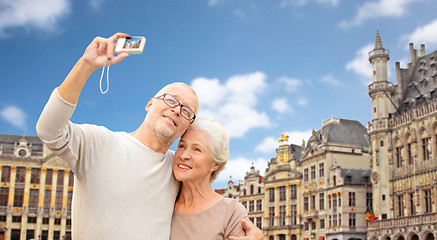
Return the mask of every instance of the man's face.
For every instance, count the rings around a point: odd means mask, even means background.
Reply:
[[[191,121],[183,117],[180,113],[181,105],[173,108],[169,106],[161,99],[152,98],[146,107],[148,113],[146,118],[148,118],[147,123],[149,126],[162,141],[173,141],[182,135],[191,123]],[[196,96],[188,86],[180,85],[172,85],[165,88],[165,93],[171,95],[176,98],[179,103],[189,108],[196,113],[198,109],[198,101]]]

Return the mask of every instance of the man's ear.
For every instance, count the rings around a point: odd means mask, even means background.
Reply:
[[[146,112],[148,112],[153,102],[153,98],[150,98],[145,108]]]

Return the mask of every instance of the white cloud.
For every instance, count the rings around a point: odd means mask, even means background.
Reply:
[[[278,134],[277,138],[270,136],[265,138],[261,143],[256,146],[255,151],[265,153],[270,153],[274,154],[276,149],[279,145],[278,141],[280,137]],[[302,143],[302,140],[308,141],[312,134],[312,128],[311,130],[301,131],[297,131],[285,132],[285,134],[289,136],[289,139],[288,144],[292,144],[299,145],[299,147]]]
[[[297,104],[300,106],[306,106],[308,102],[307,99],[302,98],[297,100]]]
[[[283,76],[278,79],[279,83],[284,83],[286,87],[286,90],[291,93],[291,92],[295,92],[302,84],[303,86],[303,81],[299,79],[294,78],[290,78],[286,76]]]
[[[363,84],[367,85],[371,83],[372,81],[372,65],[369,63],[368,58],[369,58],[368,54],[372,49],[373,51],[374,45],[372,44],[368,44],[362,48],[357,51],[355,59],[352,60],[346,64],[346,68],[347,70],[351,70],[361,77],[360,78]]]
[[[407,11],[409,4],[414,2],[414,0],[378,0],[374,1],[366,2],[359,8],[356,16],[351,20],[345,20],[340,23],[340,27],[347,27],[356,26],[361,24],[366,20],[375,18],[380,17],[402,17]]]
[[[222,122],[228,130],[231,137],[241,137],[248,131],[253,128],[264,127],[270,127],[270,121],[268,115],[263,112],[259,112],[256,108],[259,96],[266,88],[266,75],[262,71],[249,74],[232,76],[222,85],[218,79],[197,78],[193,80],[191,85],[198,95],[200,104],[199,117],[208,117],[215,118]]]
[[[96,9],[99,9],[104,2],[106,0],[89,0],[89,4],[92,8]]]
[[[255,168],[255,170],[259,170],[261,175],[263,176],[267,167],[268,160],[266,159],[259,158],[255,160],[254,160],[241,157],[238,158],[229,160],[225,168],[218,176],[218,177],[216,181],[228,181],[231,176],[234,183],[238,184],[238,180],[244,180],[246,173],[250,171],[250,167],[251,167],[253,162],[253,164]]]
[[[292,108],[290,107],[286,98],[278,98],[280,99],[275,99],[272,103],[272,108],[278,112],[280,113],[284,113],[287,112],[292,111]]]
[[[69,0],[0,0],[0,35],[6,35],[6,29],[21,27],[24,28],[34,28],[41,31],[50,32],[57,30],[60,19],[69,13],[71,8]]]
[[[330,74],[326,75],[325,75],[321,77],[320,81],[324,83],[330,84],[336,86],[340,85],[340,81],[332,75]]]
[[[275,150],[278,146],[278,140],[273,137],[266,137],[261,143],[256,146],[255,151],[265,153],[274,153]]]
[[[425,44],[427,47],[434,48],[437,46],[437,19],[435,19],[435,20],[428,24],[424,26],[418,27],[413,33],[403,36],[402,39],[408,41],[408,43],[422,44]],[[408,44],[404,45],[408,48]]]
[[[22,129],[26,129],[26,122],[27,114],[19,108],[15,106],[11,105],[2,109],[0,112],[0,116],[6,121],[16,127]]]
[[[238,17],[242,19],[244,19],[246,16],[245,12],[244,12],[241,10],[237,9],[233,11],[233,14]]]
[[[308,0],[281,0],[279,4],[280,7],[283,8],[290,6],[302,6],[307,4]]]
[[[221,0],[209,0],[208,2],[208,6],[212,6],[210,7],[215,6],[219,4]]]
[[[340,0],[316,0],[320,3],[331,4],[331,5],[336,6],[338,5]]]

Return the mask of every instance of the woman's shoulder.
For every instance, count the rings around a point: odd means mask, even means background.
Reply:
[[[232,208],[233,212],[237,211],[240,212],[247,213],[246,209],[239,201],[235,199],[223,197],[225,198],[222,200],[222,204],[227,208],[225,209],[231,210]]]

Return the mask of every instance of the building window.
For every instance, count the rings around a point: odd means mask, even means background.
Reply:
[[[319,177],[324,177],[324,163],[320,163],[319,166]]]
[[[269,188],[269,201],[271,202],[275,201],[275,189],[273,188]]]
[[[349,206],[355,206],[356,201],[355,200],[355,192],[349,192]]]
[[[316,167],[315,166],[311,166],[311,178],[312,180],[316,178]]]
[[[340,214],[338,214],[338,221],[339,221],[338,225],[341,226],[342,224],[342,215]]]
[[[331,209],[332,208],[331,199],[331,195],[328,195],[328,209]]]
[[[73,172],[70,171],[69,174],[69,182],[68,186],[72,187],[74,184],[74,176]]]
[[[286,206],[280,206],[279,213],[279,220],[280,222],[279,221],[280,226],[285,226],[286,209]]]
[[[45,184],[48,185],[52,185],[53,170],[51,169],[47,169],[46,172],[46,179]]]
[[[316,222],[312,221],[314,222],[311,222],[311,228],[313,231],[316,230]]]
[[[425,212],[427,213],[431,213],[432,211],[432,203],[431,194],[431,190],[424,190],[425,200]]]
[[[395,148],[396,160],[396,167],[398,168],[402,167],[403,163],[402,154],[402,147],[397,147]]]
[[[356,214],[354,213],[349,213],[349,226],[351,227],[355,227],[356,225]]]
[[[247,210],[247,201],[243,201],[242,204]]]
[[[320,219],[320,229],[324,229],[325,227],[325,219]]]
[[[337,206],[337,195],[335,194],[332,195],[333,208],[337,208],[338,204]]]
[[[291,199],[296,199],[297,197],[297,186],[295,185],[291,185]]]
[[[305,222],[304,225],[304,229],[305,231],[309,231],[309,226],[308,222]]]
[[[34,224],[37,223],[37,217],[28,217],[28,221],[27,219],[28,223]]]
[[[411,165],[413,164],[413,158],[412,154],[411,143],[408,143],[407,146],[407,152],[408,156],[407,154],[408,158],[408,164]]]
[[[38,204],[39,190],[37,189],[30,189],[29,198],[29,208],[32,209],[36,209],[38,208]]]
[[[282,201],[286,200],[286,187],[284,186],[283,186],[279,187],[279,189],[280,199],[278,200]]]
[[[373,197],[371,191],[370,193],[366,193],[366,207],[370,207],[368,208],[373,209]]]
[[[62,210],[63,194],[63,192],[61,191],[56,191],[55,207],[56,210]]]
[[[63,170],[59,170],[57,174],[57,186],[63,186],[64,180],[64,172]]]
[[[10,166],[3,166],[2,169],[2,177],[1,181],[4,182],[10,182],[10,176],[11,170]]]
[[[40,184],[40,169],[34,168],[32,168],[31,171],[31,183],[34,184]]]
[[[324,199],[324,193],[320,193],[319,196],[319,208],[320,210],[324,210],[325,206]]]
[[[380,141],[380,146],[383,147],[384,145],[384,141]]]
[[[0,192],[0,206],[7,206],[8,204],[9,192],[9,188],[1,187]]]
[[[61,218],[55,218],[54,223],[56,225],[61,225]]]
[[[257,217],[256,220],[256,226],[260,229],[262,229],[262,218],[261,217]]]
[[[67,202],[67,211],[70,212],[71,212],[72,206],[72,199],[73,191],[68,191]]]
[[[414,201],[414,193],[410,193],[409,196],[410,200],[409,198],[410,202],[410,215],[415,215],[416,207]]]
[[[21,207],[23,206],[24,190],[25,189],[15,189],[14,200],[14,205],[12,206],[17,207]]]
[[[403,212],[404,210],[404,206],[403,201],[404,203],[403,195],[397,195],[397,199],[396,197],[397,203],[397,216],[400,217],[404,216]]]
[[[14,182],[19,183],[24,183],[25,181],[26,169],[23,167],[17,167],[16,172],[16,181]]]
[[[332,226],[332,217],[333,216],[329,215],[329,220],[328,225],[330,229]]]
[[[305,182],[308,181],[308,168],[304,169],[304,180]]]
[[[337,221],[337,215],[333,215],[333,227],[337,227],[338,226]]]
[[[311,210],[314,211],[316,206],[315,207],[316,203],[315,205],[316,199],[316,195],[312,195],[311,198]]]
[[[338,206],[341,207],[342,205],[342,195],[340,194],[338,194]]]
[[[291,204],[291,223],[292,225],[296,225],[297,223],[297,205],[293,204],[292,206]]]
[[[254,201],[252,200],[250,201],[249,202],[249,212],[254,212]]]
[[[425,161],[430,159],[430,153],[429,148],[430,138],[423,138],[422,141],[422,148],[423,160]]]
[[[257,207],[257,211],[262,211],[262,200],[257,200],[256,203]]]
[[[51,196],[51,190],[45,190],[44,201],[44,208],[45,212],[49,212],[50,208]]]
[[[336,186],[336,176],[334,174],[333,179],[333,186]]]
[[[21,223],[21,216],[12,216],[12,222],[19,223]]]
[[[269,207],[269,223],[271,227],[274,226],[274,221],[275,211],[275,207]]]
[[[307,196],[305,196],[304,199],[304,211],[308,211],[309,209],[309,200]]]

